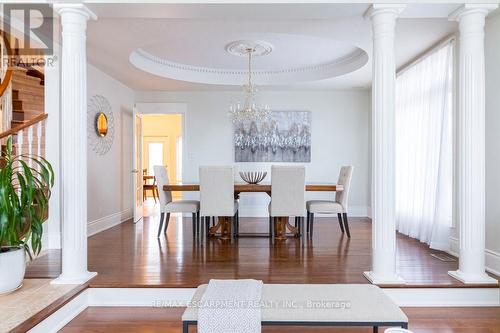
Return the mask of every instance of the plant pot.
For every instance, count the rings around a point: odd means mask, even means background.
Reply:
[[[0,294],[8,293],[17,289],[21,286],[24,278],[26,265],[25,256],[25,252],[24,248],[20,247],[5,247],[1,248],[0,255]]]

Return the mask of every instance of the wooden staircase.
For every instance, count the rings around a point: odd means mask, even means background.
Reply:
[[[13,140],[13,149],[16,154],[35,154],[39,156],[45,156],[45,123],[48,115],[44,113],[44,73],[36,68],[32,67],[10,67],[9,62],[2,62],[0,70],[0,151],[4,154],[6,139],[11,136]],[[19,51],[14,53],[4,32],[0,30],[0,54],[4,57],[19,57]]]
[[[20,126],[29,120],[39,115],[44,113],[44,87],[43,74],[33,69],[27,69],[19,67],[16,67],[12,76],[12,96],[13,110],[11,128],[14,128]]]

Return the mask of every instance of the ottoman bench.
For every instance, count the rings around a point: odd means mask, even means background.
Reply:
[[[404,312],[378,287],[370,284],[264,284],[262,288],[261,307],[261,322],[262,326],[271,325],[312,326],[368,326],[373,327],[373,332],[378,332],[378,326],[408,328],[408,319]],[[183,326],[183,332],[188,333],[190,325],[197,325],[198,307],[207,285],[201,285],[197,289],[191,301],[182,316]]]

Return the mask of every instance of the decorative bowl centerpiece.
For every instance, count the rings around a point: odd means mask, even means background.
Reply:
[[[266,177],[267,173],[268,172],[239,172],[240,175],[242,179],[246,182],[250,184],[257,184],[259,183]]]

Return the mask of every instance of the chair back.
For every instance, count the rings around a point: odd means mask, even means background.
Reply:
[[[234,216],[234,181],[233,166],[202,166],[199,168],[200,190],[200,214],[203,216]]]
[[[335,197],[335,201],[341,204],[345,212],[347,212],[348,206],[348,200],[353,169],[353,166],[342,166],[340,172],[337,184],[343,186],[343,191],[337,191]]]
[[[165,207],[168,203],[172,202],[172,196],[171,191],[164,191],[163,188],[164,185],[168,185],[169,183],[167,167],[158,165],[160,166],[154,166],[154,175],[159,195],[160,209],[161,212],[164,212]]]
[[[301,166],[272,166],[271,171],[271,216],[275,217],[284,216],[305,216],[305,167]]]

